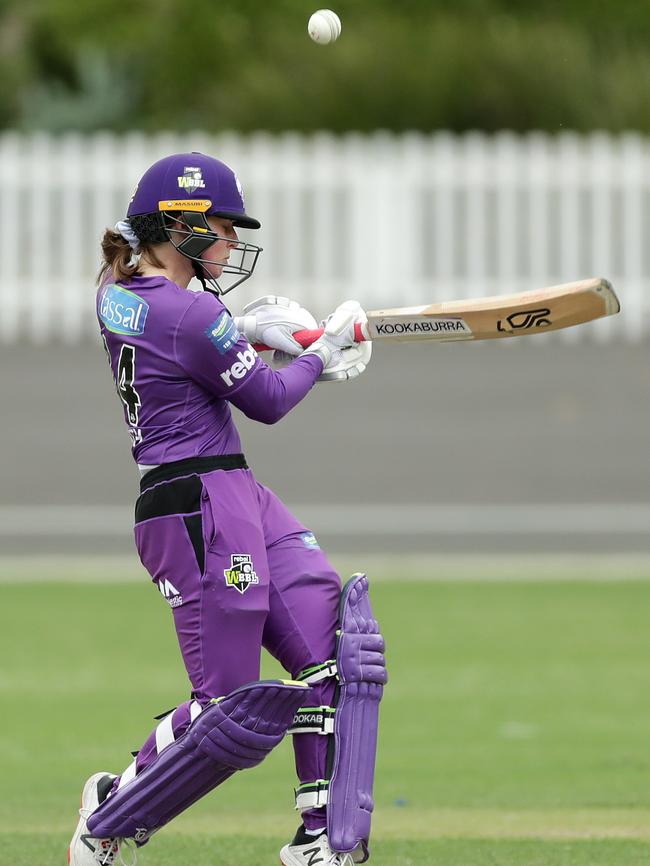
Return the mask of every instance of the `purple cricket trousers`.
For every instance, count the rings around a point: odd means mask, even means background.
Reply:
[[[135,539],[141,561],[170,605],[183,659],[192,686],[191,700],[178,707],[148,738],[129,771],[122,778],[145,769],[168,743],[181,736],[204,704],[260,677],[261,647],[267,649],[293,678],[303,669],[334,657],[341,582],[313,536],[269,489],[257,482],[240,454],[219,458],[193,458],[153,469],[144,477],[136,507]],[[326,777],[327,737],[316,734],[303,734],[293,737],[297,775],[302,783]],[[314,687],[310,705],[332,705],[335,683],[330,679]],[[302,813],[305,825],[311,830],[324,825],[325,810]]]

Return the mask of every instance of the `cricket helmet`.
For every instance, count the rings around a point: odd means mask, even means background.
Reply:
[[[198,152],[172,154],[154,163],[144,174],[138,184],[128,207],[127,218],[140,242],[159,243],[170,241],[179,252],[192,261],[196,275],[207,289],[206,282],[218,294],[224,294],[251,277],[262,247],[238,240],[231,249],[229,261],[223,266],[222,276],[217,279],[206,272],[205,266],[213,263],[201,257],[216,240],[233,240],[215,232],[206,219],[211,215],[232,221],[236,228],[260,229],[260,222],[246,213],[242,188],[234,171],[222,161]],[[230,275],[234,279],[224,280],[223,275]]]

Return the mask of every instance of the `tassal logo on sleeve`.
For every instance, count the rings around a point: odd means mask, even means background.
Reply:
[[[141,336],[144,332],[146,320],[149,309],[147,302],[137,295],[115,284],[107,286],[101,293],[99,305],[99,317],[108,330],[114,333],[131,336]]]
[[[300,536],[302,540],[305,547],[309,549],[314,549],[321,550],[317,539],[313,532],[309,531],[304,531]]]
[[[207,337],[222,355],[231,349],[237,342],[241,338],[234,321],[227,312],[223,312],[205,331]]]

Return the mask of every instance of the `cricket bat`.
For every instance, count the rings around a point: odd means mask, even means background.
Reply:
[[[606,279],[595,278],[516,294],[452,301],[420,306],[367,311],[367,322],[355,325],[355,336],[358,343],[367,340],[407,342],[425,340],[440,342],[495,339],[542,333],[566,328],[618,313],[621,306],[611,285]],[[324,329],[299,330],[292,335],[305,348],[321,336]],[[257,351],[269,348],[256,343]]]

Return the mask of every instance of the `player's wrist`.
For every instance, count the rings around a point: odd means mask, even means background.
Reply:
[[[329,365],[332,359],[334,348],[329,343],[326,337],[321,337],[313,343],[303,352],[301,356],[312,354],[317,356],[321,359],[324,369]]]
[[[255,316],[238,316],[234,317],[235,326],[239,332],[241,334],[250,342],[256,341],[257,335],[257,325]]]

